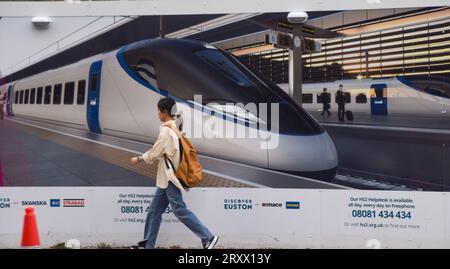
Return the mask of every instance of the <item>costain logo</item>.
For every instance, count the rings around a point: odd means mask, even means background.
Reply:
[[[63,207],[84,207],[85,205],[85,200],[83,199],[64,199],[63,202]]]
[[[252,210],[253,203],[251,199],[224,199],[224,209],[233,210]]]
[[[286,209],[299,209],[300,207],[300,202],[296,201],[287,201],[286,204]]]

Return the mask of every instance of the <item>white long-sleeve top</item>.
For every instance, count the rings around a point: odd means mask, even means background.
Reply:
[[[156,141],[151,149],[142,155],[143,160],[148,164],[154,163],[152,161],[159,160],[157,173],[156,186],[163,189],[167,188],[170,180],[176,187],[185,192],[185,190],[175,175],[175,174],[169,162],[169,168],[167,168],[164,158],[164,153],[171,160],[176,170],[178,166],[180,161],[180,152],[178,138],[177,134],[173,130],[168,127],[164,127],[163,125],[168,123],[172,125],[176,128],[175,120],[171,120],[159,126],[159,135]]]

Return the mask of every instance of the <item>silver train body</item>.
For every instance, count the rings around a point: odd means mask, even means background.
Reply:
[[[442,117],[450,118],[450,78],[442,76],[426,76],[404,77],[399,76],[391,78],[379,79],[343,80],[324,83],[311,83],[303,84],[302,88],[303,98],[303,108],[310,112],[321,112],[323,107],[322,100],[323,89],[327,87],[327,92],[330,93],[330,111],[337,113],[337,105],[335,100],[336,92],[342,83],[346,97],[346,108],[357,114],[374,115],[397,116]],[[288,91],[288,84],[278,84],[284,91]]]
[[[157,102],[164,96],[173,97],[182,113],[186,127],[190,123],[191,128],[200,128],[208,138],[191,136],[191,140],[201,154],[265,168],[297,174],[322,180],[330,180],[334,177],[338,161],[336,150],[333,142],[325,130],[307,113],[299,107],[276,85],[249,70],[228,53],[201,42],[190,40],[155,39],[136,42],[116,50],[91,57],[63,67],[31,76],[2,86],[2,91],[7,91],[9,103],[7,109],[9,115],[31,117],[37,120],[48,121],[67,126],[134,140],[153,143],[157,138],[160,124],[157,114]],[[279,144],[276,148],[262,147],[263,138],[228,138],[214,137],[213,130],[204,127],[206,121],[212,117],[228,128],[258,129],[267,136],[273,135],[271,125],[265,132],[258,124],[258,120],[242,117],[224,110],[217,111],[206,103],[196,104],[193,100],[194,94],[202,94],[204,102],[214,102],[225,108],[225,102],[259,103],[268,102],[280,104]]]

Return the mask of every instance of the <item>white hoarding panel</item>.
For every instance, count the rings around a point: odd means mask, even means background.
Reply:
[[[184,195],[186,204],[213,233],[221,236],[218,247],[227,248],[420,248],[447,248],[450,244],[450,199],[445,193],[431,192],[366,191],[354,190],[319,190],[252,188],[194,188]],[[95,247],[100,243],[105,243],[115,247],[123,247],[131,245],[142,239],[146,214],[156,188],[127,187],[0,187],[0,248],[15,248],[20,247],[24,207],[34,204],[42,246],[47,247],[75,238],[81,241],[82,247]],[[200,240],[173,215],[170,205],[164,214],[159,236],[157,242],[157,247],[201,248]]]

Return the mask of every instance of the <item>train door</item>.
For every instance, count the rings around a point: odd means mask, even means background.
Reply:
[[[99,61],[92,63],[89,73],[88,94],[87,111],[87,120],[88,126],[90,131],[97,133],[101,133],[99,118],[99,111],[101,82],[101,75],[102,61]]]
[[[7,115],[9,116],[13,116],[12,109],[12,105],[13,99],[12,101],[13,97],[12,99],[13,93],[13,87],[11,84],[8,88],[7,99],[7,107],[6,105]]]
[[[386,115],[388,114],[387,107],[387,85],[385,84],[372,84],[371,87],[371,114],[374,115]]]

